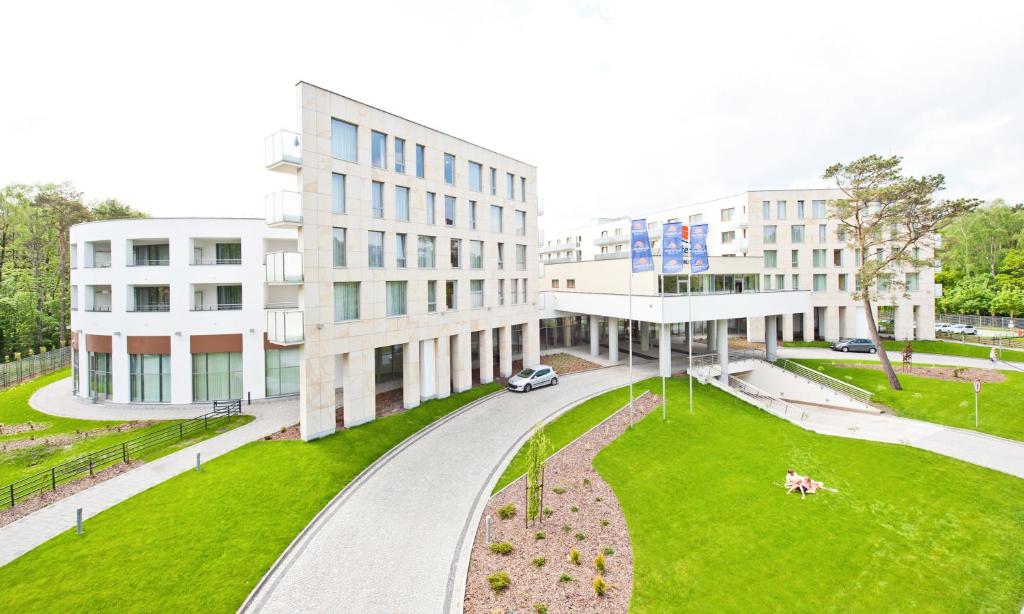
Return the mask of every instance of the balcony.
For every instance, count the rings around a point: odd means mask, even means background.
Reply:
[[[169,303],[155,303],[153,304],[134,305],[127,310],[130,312],[144,313],[157,312],[169,312],[170,308]]]
[[[266,255],[266,283],[271,284],[299,284],[303,282],[303,265],[302,254],[298,252],[271,252]]]
[[[85,268],[111,268],[111,254],[108,250],[107,252],[94,252],[92,262],[87,264]]]
[[[267,195],[265,203],[266,207],[266,224],[272,227],[294,227],[301,226],[303,221],[302,210],[302,198],[300,193],[292,191],[283,191]]]
[[[597,260],[606,260],[626,258],[630,256],[630,251],[622,251],[620,252],[611,252],[607,253],[595,254],[594,259]]]
[[[285,130],[281,130],[265,138],[265,165],[268,170],[290,173],[297,171],[302,166],[301,141],[301,136],[297,133]]]
[[[597,238],[593,241],[595,246],[606,246],[620,244],[624,244],[629,242],[629,236],[626,234],[618,234],[616,235],[611,235]]]
[[[280,345],[295,345],[303,343],[304,339],[303,324],[303,312],[297,309],[285,309],[281,310],[267,310],[267,338],[269,342]]]

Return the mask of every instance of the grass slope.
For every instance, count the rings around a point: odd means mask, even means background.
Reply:
[[[0,424],[21,424],[29,422],[50,424],[47,429],[34,431],[36,437],[72,432],[117,424],[119,422],[86,420],[59,417],[42,413],[31,408],[28,402],[30,397],[39,389],[49,384],[70,376],[70,367],[47,375],[0,392]],[[0,441],[27,438],[29,433],[0,436]]]
[[[990,355],[989,347],[937,340],[916,340],[911,342],[915,354],[934,354],[988,359]],[[784,347],[814,347],[829,348],[829,342],[822,341],[786,341]],[[1001,350],[1000,356],[1002,360],[1017,362],[1024,362],[1024,351],[1014,350]],[[883,346],[887,351],[902,352],[905,341],[883,341]]]
[[[696,415],[678,414],[665,424],[650,416],[603,450],[595,460],[595,467],[612,486],[623,505],[634,549],[635,565],[632,613],[744,611],[853,611],[874,612],[955,611],[1018,612],[1024,598],[1024,480],[916,449],[814,434],[775,418],[707,385],[695,388]],[[841,492],[808,496],[786,495],[780,485],[788,465],[824,481]],[[686,381],[672,380],[670,385],[681,393]]]
[[[903,390],[895,391],[890,388],[883,373],[878,370],[840,367],[845,361],[800,359],[796,361],[831,376],[873,392],[873,400],[891,408],[900,416],[979,431],[1024,442],[1024,405],[1021,401],[1024,396],[1024,373],[1004,371],[1005,382],[984,384],[980,398],[979,411],[979,426],[975,430],[973,386],[971,382],[957,382],[903,374],[897,371]]]
[[[408,436],[460,407],[501,387],[490,383],[444,399],[430,401],[410,411],[387,417],[308,444],[300,441],[258,441],[204,464],[202,473],[187,472],[134,497],[87,521],[85,536],[77,536],[71,529],[0,569],[0,612],[111,611],[234,612],[255,584],[295,536],[330,499],[366,467]]]

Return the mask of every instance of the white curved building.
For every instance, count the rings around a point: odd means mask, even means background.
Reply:
[[[274,279],[285,253],[297,250],[296,230],[268,227],[263,219],[211,218],[155,218],[88,222],[71,228],[71,320],[75,394],[113,402],[182,403],[231,398],[258,398],[298,392],[298,348],[270,343],[265,336],[268,307],[294,307],[297,303],[297,287],[282,274]]]

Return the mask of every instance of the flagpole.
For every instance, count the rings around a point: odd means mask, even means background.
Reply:
[[[688,328],[688,368],[687,373],[689,385],[689,409],[691,414],[693,414],[693,389],[692,366],[693,330],[692,307],[692,258],[687,277],[688,285],[687,284],[688,296],[688,320],[687,324]]]
[[[667,404],[666,377],[662,371],[662,418],[664,422],[667,418]],[[671,373],[671,329],[668,335],[664,334],[663,330],[659,330],[659,354],[662,350],[661,345],[667,335],[668,338],[668,369]],[[665,296],[665,278],[662,273],[661,278],[661,320],[660,325],[662,328],[666,325],[665,320],[664,300]],[[662,259],[664,263],[664,229],[662,242],[663,250]]]
[[[633,242],[631,238],[630,245],[631,243],[630,262],[627,268],[629,276],[628,291],[629,300],[628,313],[628,333],[629,355],[629,366],[628,370],[630,402],[630,420],[629,427],[633,429],[634,417],[633,364],[632,318],[632,280],[633,274],[632,267],[633,267],[632,258]],[[631,237],[632,235],[632,220],[631,222]]]

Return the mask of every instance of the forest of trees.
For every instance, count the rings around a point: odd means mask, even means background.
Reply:
[[[69,339],[69,234],[71,226],[84,221],[141,217],[146,215],[116,200],[86,203],[81,193],[68,183],[58,184],[12,184],[0,189],[0,359],[11,360],[16,352],[26,354],[65,345]]]
[[[1024,315],[1024,204],[1009,205],[1000,199],[978,208],[974,211],[957,219],[942,231],[942,245],[940,253],[942,270],[936,274],[936,282],[943,284],[943,296],[937,300],[937,311],[944,313],[1011,316],[1016,317]]]

